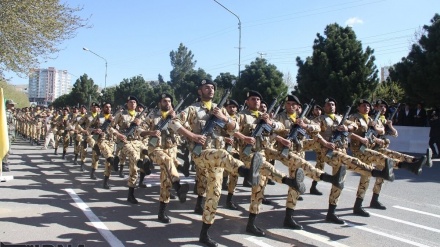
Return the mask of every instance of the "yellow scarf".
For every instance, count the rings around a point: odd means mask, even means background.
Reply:
[[[81,114],[81,117],[84,117],[85,114]]]
[[[367,123],[368,125],[368,118],[369,120],[368,114],[360,114],[364,119]]]
[[[206,109],[211,110],[212,105],[212,101],[202,101],[202,104]]]
[[[108,120],[111,115],[112,114],[104,114],[105,121],[106,120]]]
[[[95,113],[92,112],[91,114],[94,119],[96,117],[98,113],[97,112]]]
[[[135,110],[127,110],[127,111],[131,117],[135,116],[136,112]]]
[[[297,118],[296,112],[292,113],[294,114],[287,114],[290,119],[294,122],[296,122],[296,118]]]
[[[64,116],[63,115],[63,120],[67,120],[68,116],[68,115]]]
[[[167,116],[168,114],[168,111],[161,111],[161,115],[164,120]]]
[[[335,119],[335,114],[333,113],[331,114],[327,114],[334,122]]]
[[[381,115],[379,118],[380,121],[385,124],[387,120],[386,119],[384,115]]]
[[[259,117],[259,112],[257,109],[256,111],[250,110],[252,116],[253,115],[257,117]]]

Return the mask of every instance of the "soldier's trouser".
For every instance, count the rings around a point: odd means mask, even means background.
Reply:
[[[159,197],[160,202],[169,203],[170,199],[170,190],[172,187],[172,183],[175,182],[180,181],[179,175],[173,160],[170,154],[170,152],[172,156],[173,151],[169,149],[162,150],[162,149],[156,150],[149,153],[149,158],[155,163],[159,165],[161,170],[160,179],[161,182],[160,187],[160,199]]]
[[[86,138],[86,143],[87,141],[88,147],[89,147],[93,149],[94,144],[95,146],[95,141],[92,136],[93,135],[88,135],[83,137],[84,138]],[[85,146],[81,145],[81,161],[84,162],[86,157],[87,152],[87,148]],[[92,152],[93,154],[93,151]]]
[[[218,204],[221,194],[221,183],[223,175],[223,168],[207,168],[206,171],[207,176],[206,197],[203,214],[202,219],[204,223],[209,224],[214,224],[215,215],[217,210]]]
[[[384,148],[379,148],[377,151],[389,157],[399,161],[400,162],[413,162],[413,161],[415,157],[413,156],[407,155],[399,152]],[[384,180],[383,178],[376,178],[376,180],[375,184],[373,188],[373,193],[378,194],[380,193]],[[399,169],[397,161],[393,167],[395,169]]]
[[[353,151],[353,155],[358,158],[363,162],[369,164],[374,164],[374,165],[378,170],[382,170],[385,166],[385,162],[389,157],[381,153],[367,148],[363,152],[359,151],[361,150]],[[363,199],[368,188],[371,176],[366,176],[361,174],[360,180],[357,193],[357,198],[359,198]],[[381,184],[372,189],[374,193],[379,194],[380,192],[381,187],[383,183],[383,179]],[[399,161],[394,159],[395,163]]]
[[[83,140],[83,135],[78,133],[76,136],[74,144],[74,154],[80,154],[81,150],[81,148]]]
[[[221,185],[223,170],[219,169],[212,169],[215,168],[224,168],[234,175],[238,174],[238,168],[245,165],[242,161],[232,158],[234,157],[225,150],[221,149],[206,149],[201,152],[200,156],[192,155],[192,159],[198,168],[207,170],[207,183],[206,198],[203,215],[203,222],[207,224],[213,224],[215,219],[215,215],[217,208],[218,202],[221,192]]]
[[[63,152],[67,150],[69,142],[70,137],[68,131],[65,136],[61,130],[58,134],[56,139],[55,140],[55,147],[58,148],[59,146],[60,140],[63,144]]]
[[[138,172],[139,168],[137,167],[137,163],[140,159],[141,151],[145,149],[147,151],[147,147],[143,144],[143,142],[139,140],[132,140],[130,141],[126,141],[121,151],[122,154],[129,159],[129,173],[128,186],[133,188],[136,187],[136,181],[138,176]]]
[[[206,192],[207,182],[207,175],[208,177],[207,171],[206,169],[200,168],[196,166],[196,177],[195,175],[197,195],[200,196],[204,196]]]
[[[319,181],[321,175],[325,172],[317,169],[303,158],[295,153],[290,151],[287,158],[280,155],[279,156],[279,152],[270,151],[271,154],[267,156],[268,158],[273,157],[277,157],[278,155],[278,160],[286,166],[288,167],[289,171],[289,176],[294,178],[295,173],[298,168],[303,168],[305,175],[309,177],[314,180]],[[300,194],[296,190],[289,187],[288,190],[288,194],[286,202],[286,208],[295,209],[297,200]],[[267,150],[266,154],[270,153]]]
[[[344,149],[334,150],[330,158],[327,154],[327,150],[323,149],[322,150],[319,155],[320,159],[332,166],[332,174],[334,175],[339,169],[340,165],[345,165],[348,170],[353,171],[365,177],[371,177],[371,172],[374,168],[374,166],[364,163],[357,158],[350,156],[346,154]],[[331,191],[329,197],[329,204],[333,205],[337,205],[337,203],[341,194],[342,190],[337,187],[332,185]]]
[[[260,179],[259,184],[252,187],[251,202],[249,208],[249,212],[255,214],[259,214],[259,207],[262,202],[264,198],[264,191],[267,181],[265,181],[269,178],[278,183],[282,183],[282,178],[286,176],[286,175],[275,169],[273,165],[266,161],[266,152],[271,153],[273,152],[268,148],[267,147],[265,152],[263,151],[259,152],[263,158],[263,162],[262,167],[260,171]],[[241,155],[240,158],[246,165],[246,167],[250,167],[251,160],[254,154],[249,156]],[[277,157],[272,159],[279,159]]]
[[[111,164],[106,160],[109,158],[115,157],[113,155],[114,145],[115,145],[113,141],[111,141],[104,139],[99,139],[97,143],[98,146],[102,156],[105,158],[105,165],[104,176],[106,176],[110,177],[112,169],[112,164]],[[92,167],[95,169],[97,169],[98,164],[98,160],[96,163],[96,167]],[[93,163],[93,155],[92,157],[92,165]],[[98,158],[99,160],[99,155]]]
[[[36,127],[35,139],[38,141],[40,141],[42,133],[42,122],[37,122]]]
[[[126,158],[126,156],[122,151],[124,145],[123,144],[125,143],[121,142],[117,142],[115,145],[116,149],[115,153],[116,154],[114,155],[119,157],[119,165],[122,166],[124,165]]]

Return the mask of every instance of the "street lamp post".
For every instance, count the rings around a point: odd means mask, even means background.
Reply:
[[[85,51],[88,51],[97,56],[105,61],[105,78],[104,93],[106,92],[106,88],[107,72],[107,60],[103,57],[99,55],[91,50],[87,48],[83,47],[84,52]]]
[[[239,23],[238,22],[239,36],[239,44],[238,48],[239,52],[238,71],[238,79],[240,79],[240,75],[241,57],[241,21],[239,17],[234,13],[223,5],[216,0],[214,0],[215,2],[232,14],[238,19]]]

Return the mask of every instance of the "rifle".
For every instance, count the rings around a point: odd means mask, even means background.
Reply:
[[[130,125],[126,132],[125,131],[125,136],[128,137],[132,137],[134,133],[138,126],[138,125],[134,123],[134,120]],[[143,111],[140,113],[136,115],[135,119],[140,119],[143,114],[149,109],[149,107],[145,107]],[[151,104],[150,105],[151,107]]]
[[[205,124],[201,132],[201,135],[207,136],[213,134],[214,128],[217,125],[222,128],[225,126],[225,123],[221,120],[217,118],[214,114],[211,114]],[[223,95],[221,100],[217,106],[218,108],[222,108],[230,94],[230,89],[227,89]],[[200,143],[195,143],[195,145],[192,151],[195,155],[199,156],[201,154],[202,148],[202,144]]]
[[[330,142],[334,143],[337,147],[341,147],[343,138],[347,138],[349,134],[349,132],[347,131],[340,131],[337,129],[333,131],[333,133]],[[351,106],[347,106],[347,109],[341,120],[341,122],[336,127],[343,126],[348,118],[350,112],[352,107]],[[334,150],[329,149],[327,152],[326,156],[330,158],[332,157],[333,151]]]
[[[374,142],[374,136],[377,136],[377,133],[373,126],[369,126],[367,131],[364,137],[368,139],[368,143],[371,144]],[[377,122],[382,112],[378,111],[375,116],[373,121],[376,122]],[[367,147],[363,143],[360,148],[360,149],[363,153]]]
[[[280,105],[279,103],[273,114],[272,118],[275,119],[280,110],[282,105],[284,104],[284,100],[280,102]]]
[[[264,129],[265,130],[268,132],[270,132],[272,131],[272,127],[266,123],[263,119],[260,118],[257,125],[251,134],[251,137],[256,138],[261,138]],[[244,154],[247,156],[249,156],[253,145],[251,144],[247,144],[243,150],[243,154]],[[267,111],[269,113],[270,111],[271,113],[274,108],[277,101],[277,98],[275,98],[270,105]]]
[[[286,139],[294,143],[294,144],[299,145],[299,142],[298,137],[300,133],[301,135],[304,136],[306,135],[306,130],[302,129],[299,125],[295,123],[291,128],[289,133]],[[312,99],[309,104],[305,104],[306,107],[305,108],[301,113],[301,114],[298,119],[300,119],[304,118],[309,111],[314,102],[314,99]],[[289,148],[286,146],[284,146],[281,152],[281,155],[284,157],[288,157]]]
[[[391,120],[392,121],[395,117],[396,114],[399,109],[400,105],[400,103],[398,103],[397,107],[396,105],[396,110],[389,116],[388,120]],[[390,132],[390,128],[389,126],[385,124],[385,134],[391,133]]]
[[[156,123],[155,130],[160,130],[161,132],[161,133],[166,130],[167,130],[169,122],[171,121],[171,117],[169,114],[165,119],[161,119],[157,124]],[[189,93],[186,97],[181,99],[181,100],[175,108],[173,109],[176,113],[176,115],[178,111],[190,94]],[[148,144],[153,147],[155,147],[156,146],[158,141],[158,137],[154,136],[149,139],[149,143]]]

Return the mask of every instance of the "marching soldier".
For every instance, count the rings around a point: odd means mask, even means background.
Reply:
[[[198,87],[198,91],[201,101],[193,104],[182,111],[181,118],[176,118],[170,123],[170,127],[174,132],[185,136],[191,141],[190,146],[192,152],[191,157],[197,167],[201,169],[206,169],[208,178],[207,183],[206,199],[203,214],[203,220],[202,229],[200,234],[199,241],[209,246],[217,246],[216,242],[210,238],[208,231],[215,219],[215,215],[221,191],[222,170],[217,168],[224,168],[234,175],[238,174],[252,181],[253,184],[257,184],[260,178],[259,171],[262,161],[261,155],[254,155],[251,164],[250,169],[246,168],[243,162],[236,159],[224,149],[224,142],[219,130],[220,126],[215,123],[214,119],[224,124],[224,129],[231,133],[237,131],[238,127],[233,119],[229,118],[225,108],[219,109],[216,104],[212,102],[216,88],[216,84],[209,80],[202,80]],[[188,120],[192,132],[182,126]],[[210,127],[209,131],[205,130]]]
[[[258,184],[252,187],[251,203],[249,209],[249,216],[246,231],[257,236],[265,236],[265,232],[254,224],[256,217],[259,213],[261,203],[264,197],[264,191],[267,178],[271,178],[276,182],[288,185],[289,187],[302,193],[304,192],[305,186],[303,182],[304,176],[303,170],[300,168],[295,171],[295,176],[289,177],[275,169],[273,165],[266,161],[266,150],[270,148],[272,137],[276,140],[281,140],[279,135],[285,128],[283,124],[277,121],[272,120],[269,114],[260,112],[259,110],[262,97],[259,92],[251,90],[247,94],[247,98],[246,103],[249,108],[244,110],[240,113],[239,120],[240,132],[236,132],[235,136],[240,139],[240,159],[248,165],[252,156],[258,155],[262,156],[263,162],[262,169],[260,170],[261,178]],[[251,136],[255,129],[259,128],[262,123],[271,128],[274,134],[271,133],[266,130],[261,133],[261,136]],[[275,159],[275,157],[268,157],[268,159]]]
[[[63,109],[63,113],[55,120],[56,122],[58,134],[58,138],[55,139],[55,152],[54,152],[57,156],[57,150],[59,146],[60,140],[63,144],[63,148],[62,159],[65,159],[66,152],[68,147],[70,137],[69,134],[69,122],[70,120],[69,115],[69,111],[67,107],[66,107],[64,108]]]
[[[387,120],[385,116],[388,108],[387,102],[381,99],[377,100],[375,105],[378,112],[380,112],[379,124],[383,125],[385,129],[384,135],[378,137],[378,138],[374,144],[374,149],[381,153],[386,155],[391,158],[399,160],[399,162],[407,162],[410,164],[418,161],[424,157],[417,158],[413,156],[405,154],[388,149],[390,142],[390,140],[384,136],[389,135],[394,137],[398,137],[398,131],[393,127],[392,120]],[[379,194],[381,190],[384,181],[383,178],[376,178],[372,199],[370,203],[370,207],[385,210],[386,208],[383,204],[378,201]],[[432,167],[432,150],[428,147],[426,155],[427,160],[425,163],[428,167]],[[405,168],[413,172],[418,175],[419,171],[414,170],[419,168],[415,165],[406,166],[401,164],[397,168]]]
[[[10,100],[6,100],[5,105],[6,103],[6,119],[8,132],[9,142],[9,149],[5,156],[3,157],[2,164],[2,171],[7,172],[11,169],[9,169],[9,164],[8,159],[11,148],[12,139],[14,138],[15,132],[15,118],[13,113],[14,109],[16,103],[13,100],[9,99]]]
[[[181,184],[180,181],[179,175],[176,168],[177,164],[177,147],[176,136],[172,129],[168,129],[169,122],[177,116],[172,106],[173,98],[169,93],[162,93],[159,97],[159,109],[153,112],[147,116],[146,121],[149,130],[140,135],[147,134],[149,137],[149,156],[152,162],[158,164],[161,170],[160,179],[160,196],[159,200],[160,204],[158,218],[163,223],[170,223],[171,221],[165,211],[170,199],[170,192],[171,186],[176,191],[180,201],[182,203],[186,201],[186,195],[189,189],[188,184]],[[156,128],[163,124],[164,129],[158,129]],[[142,174],[139,181],[143,180]]]
[[[375,169],[374,166],[367,164],[356,158],[347,155],[346,150],[348,146],[348,139],[353,131],[357,130],[357,125],[349,120],[344,120],[342,116],[336,114],[336,100],[330,97],[325,99],[324,110],[325,113],[314,120],[316,122],[320,125],[321,130],[320,135],[316,136],[318,147],[313,147],[314,150],[317,150],[317,159],[323,164],[328,163],[332,168],[334,174],[340,165],[345,165],[349,171],[350,170],[366,177],[381,177],[392,182],[394,180],[394,176],[392,172],[392,165],[389,161],[381,167],[386,167],[380,170]],[[329,198],[329,206],[326,218],[326,221],[337,224],[343,224],[346,222],[339,218],[335,213],[336,206],[342,191],[338,186],[332,186]]]
[[[82,139],[80,147],[81,157],[81,169],[82,171],[84,166],[85,160],[87,153],[87,147],[92,148],[92,160],[97,159],[96,148],[93,152],[93,148],[95,145],[95,141],[92,136],[88,130],[88,128],[91,124],[97,117],[100,112],[100,105],[94,101],[91,105],[90,112],[86,114],[78,121],[77,125],[78,135],[82,135]],[[97,179],[94,173],[95,173],[96,169],[92,168],[90,174],[90,178],[95,180]]]
[[[384,129],[383,125],[373,120],[368,114],[371,108],[371,103],[364,99],[360,99],[358,102],[358,113],[351,115],[349,119],[357,124],[357,129],[350,135],[351,143],[350,145],[353,155],[362,161],[368,164],[374,163],[378,169],[384,168],[384,165],[393,164],[393,168],[404,168],[418,175],[421,173],[422,167],[427,161],[426,155],[414,162],[400,161],[397,159],[393,159],[383,154],[371,149],[375,143],[379,143],[382,141],[373,135],[368,136],[369,129],[373,130],[380,135],[384,135]],[[369,213],[362,208],[362,203],[369,184],[370,176],[361,175],[358,188],[356,201],[353,209],[353,213],[360,216],[369,217]],[[373,188],[373,193],[377,194],[379,193],[378,188]]]
[[[105,168],[104,173],[103,188],[110,189],[109,180],[113,166],[114,159],[113,152],[115,143],[113,135],[109,135],[108,132],[111,123],[113,119],[111,112],[111,104],[106,102],[102,104],[103,111],[96,116],[90,123],[88,127],[88,131],[91,135],[93,139],[95,144],[92,148],[92,172],[96,171],[98,167],[99,161],[99,156],[102,155],[105,159]]]
[[[140,134],[143,130],[137,127],[142,123],[136,111],[136,107],[138,103],[138,99],[132,95],[127,98],[127,110],[117,113],[113,121],[110,129],[110,133],[122,142],[122,146],[121,153],[129,159],[129,174],[128,185],[129,189],[127,201],[133,204],[137,204],[138,202],[134,195],[134,190],[136,186],[136,181],[138,177],[138,172],[139,168],[143,169],[147,174],[149,167],[144,161],[140,159],[141,154],[147,154],[148,152],[147,148],[140,139]],[[115,167],[114,165],[114,170],[119,170]]]
[[[73,116],[72,123],[74,135],[75,136],[74,143],[74,158],[73,162],[76,166],[77,164],[77,160],[80,153],[82,149],[81,148],[83,141],[83,136],[80,132],[79,126],[78,125],[80,121],[87,113],[87,109],[85,105],[81,105],[80,108],[80,112],[76,115]],[[84,172],[84,163],[85,162],[81,161],[80,170]]]

